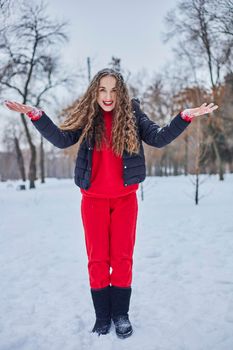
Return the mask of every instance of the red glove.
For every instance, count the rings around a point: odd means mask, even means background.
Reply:
[[[185,110],[181,112],[181,115],[182,119],[186,120],[187,121],[191,122],[194,116],[195,115],[192,115],[190,114],[188,109],[185,109]]]
[[[43,113],[44,113],[43,110],[39,109],[35,107],[33,109],[26,113],[26,114],[30,119],[34,121],[40,119]]]

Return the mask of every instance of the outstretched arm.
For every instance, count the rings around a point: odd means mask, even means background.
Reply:
[[[161,148],[172,142],[175,139],[182,133],[191,122],[194,116],[202,115],[211,112],[219,106],[212,106],[213,104],[206,106],[204,104],[200,107],[192,109],[187,109],[183,111],[178,113],[165,127],[161,127],[153,121],[149,119],[147,115],[142,111],[139,104],[137,100],[133,99],[133,107],[135,111],[138,122],[139,132],[142,140],[149,145],[159,148]]]
[[[41,134],[45,138],[51,143],[55,146],[59,148],[66,148],[76,143],[79,139],[82,133],[82,129],[78,129],[77,131],[68,131],[59,129],[53,122],[46,114],[43,110],[30,106],[18,103],[17,102],[5,101],[5,105],[10,109],[18,112],[26,114],[31,120],[31,121],[36,128]]]

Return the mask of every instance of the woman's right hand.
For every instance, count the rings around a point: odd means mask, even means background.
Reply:
[[[5,106],[11,110],[21,113],[24,113],[25,114],[31,111],[34,108],[31,106],[27,105],[12,101],[6,100],[4,102]]]
[[[35,121],[41,118],[42,114],[44,113],[43,110],[39,109],[38,108],[23,104],[12,101],[5,100],[4,102],[5,104],[9,109],[17,112],[26,114],[31,120]]]

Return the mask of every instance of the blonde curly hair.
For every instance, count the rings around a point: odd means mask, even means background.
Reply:
[[[110,68],[106,68],[99,71],[93,78],[84,94],[80,99],[76,101],[66,110],[67,118],[64,122],[59,125],[59,129],[74,131],[81,128],[82,129],[82,133],[77,144],[78,151],[82,141],[86,138],[91,139],[94,133],[95,146],[97,150],[101,150],[101,146],[104,139],[106,142],[104,121],[101,107],[97,102],[98,90],[101,78],[108,76],[113,76],[116,80],[116,87],[117,95],[115,107],[113,111],[113,119],[111,139],[112,149],[117,156],[122,156],[125,149],[130,155],[139,153],[140,146],[136,121],[136,118],[133,113],[131,100],[130,99],[128,89],[121,73]]]

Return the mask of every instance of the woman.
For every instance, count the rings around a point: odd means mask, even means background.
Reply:
[[[142,141],[154,147],[163,147],[178,137],[186,128],[194,117],[210,113],[218,107],[212,103],[207,106],[205,102],[200,107],[181,111],[167,126],[161,127],[151,120],[142,112],[138,99],[130,99],[127,87],[122,75],[112,69],[107,68],[100,71],[94,76],[87,90],[80,100],[75,103],[70,110],[64,123],[57,127],[43,110],[11,101],[5,101],[5,105],[10,109],[27,115],[43,137],[59,148],[65,148],[77,143],[78,152],[75,169],[75,183],[80,189],[82,197],[81,204],[81,213],[85,236],[86,249],[88,258],[88,268],[90,287],[96,318],[92,331],[99,335],[109,333],[112,318],[118,338],[125,338],[131,335],[133,330],[128,314],[131,294],[133,255],[135,241],[138,206],[136,193],[140,182],[144,181],[146,175],[144,151]]]

